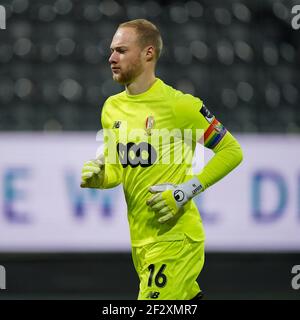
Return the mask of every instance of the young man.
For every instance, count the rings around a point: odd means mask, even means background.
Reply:
[[[204,262],[204,231],[200,215],[192,198],[222,178],[238,165],[242,159],[242,151],[237,141],[208,110],[200,99],[184,93],[169,86],[155,76],[155,67],[162,49],[162,40],[158,29],[150,21],[139,19],[120,24],[111,42],[111,55],[109,59],[114,80],[126,87],[124,91],[107,99],[102,110],[102,128],[113,130],[117,137],[115,144],[108,146],[102,158],[86,162],[83,167],[81,187],[90,188],[111,188],[122,183],[128,208],[128,218],[130,229],[133,262],[140,279],[140,289],[138,299],[158,299],[187,300],[202,296],[196,280],[202,269]],[[159,139],[154,143],[155,130],[181,133],[187,129],[191,131],[191,140],[187,153],[194,154],[196,143],[202,139],[196,132],[203,130],[202,138],[206,147],[213,150],[214,156],[198,175],[186,174],[191,164],[187,161],[176,161],[182,153],[183,136],[177,134],[170,140]],[[108,161],[108,152],[116,149],[117,159],[115,163]],[[137,129],[143,132],[139,137],[129,134]],[[129,137],[125,142],[121,134],[122,129]],[[161,161],[171,155],[172,160],[168,161]]]

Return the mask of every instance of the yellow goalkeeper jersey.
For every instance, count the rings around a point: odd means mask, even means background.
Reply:
[[[159,223],[155,213],[145,203],[151,196],[148,189],[154,185],[164,183],[180,184],[191,178],[191,161],[197,141],[202,137],[206,147],[214,149],[225,136],[234,139],[208,110],[200,99],[175,89],[156,78],[154,84],[145,92],[135,95],[130,95],[125,91],[108,98],[103,107],[101,120],[103,129],[113,130],[117,137],[114,143],[107,144],[106,156],[109,149],[115,149],[117,156],[117,164],[109,163],[106,159],[104,188],[110,188],[122,183],[127,204],[127,211],[132,246],[142,246],[153,242],[179,240],[184,239],[185,234],[195,241],[203,241],[205,236],[201,217],[194,202],[190,200],[184,207],[183,212],[168,222],[163,224]],[[210,185],[209,181],[205,181],[204,188]],[[207,177],[203,176],[203,180],[207,180]],[[157,137],[164,133],[162,138]]]

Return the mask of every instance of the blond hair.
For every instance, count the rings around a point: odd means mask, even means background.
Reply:
[[[143,48],[147,47],[145,46],[153,45],[153,46],[155,50],[155,61],[156,63],[159,58],[163,47],[163,44],[160,32],[156,26],[152,23],[149,21],[145,19],[137,19],[129,21],[120,24],[117,28],[126,27],[130,27],[135,29],[137,33],[138,37],[139,45]]]

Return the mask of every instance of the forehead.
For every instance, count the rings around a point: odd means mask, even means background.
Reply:
[[[128,46],[135,43],[137,39],[137,35],[135,30],[133,28],[123,27],[124,28],[119,28],[114,35],[112,40],[111,47],[122,46]]]

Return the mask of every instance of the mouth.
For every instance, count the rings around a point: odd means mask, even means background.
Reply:
[[[114,71],[120,70],[120,68],[116,67],[112,67],[111,70]]]

